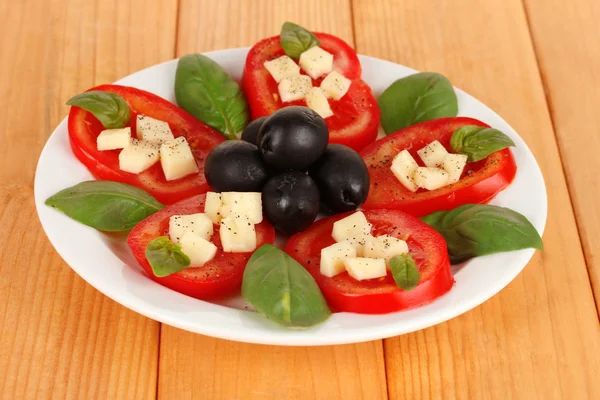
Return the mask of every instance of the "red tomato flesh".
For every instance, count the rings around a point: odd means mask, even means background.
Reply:
[[[231,253],[223,251],[219,234],[219,225],[214,225],[214,233],[211,240],[218,248],[217,254],[212,260],[201,266],[197,267],[191,266],[177,273],[164,277],[157,277],[153,274],[152,269],[145,256],[145,251],[149,242],[160,236],[168,236],[169,218],[173,215],[184,215],[204,212],[205,194],[195,196],[172,205],[150,216],[138,224],[129,234],[127,242],[136,259],[152,280],[178,292],[203,300],[226,296],[239,291],[241,287],[242,279],[246,264],[252,253]],[[256,226],[257,248],[267,243],[273,243],[275,236],[274,228],[265,220]]]
[[[291,237],[286,246],[285,250],[308,270],[319,286],[330,307],[337,312],[351,312],[369,314],[380,314],[393,312],[415,307],[429,303],[450,290],[454,283],[445,241],[440,234],[416,218],[397,210],[368,210],[364,212],[369,222],[373,224],[372,235],[377,236],[387,234],[407,241],[410,253],[415,261],[421,276],[417,287],[409,291],[405,291],[398,287],[389,271],[386,277],[360,281],[354,279],[345,272],[331,278],[320,274],[320,250],[335,243],[331,235],[334,223],[350,214],[343,214],[319,220],[306,230]]]
[[[423,163],[416,152],[436,139],[450,151],[450,139],[455,130],[466,125],[489,126],[479,120],[463,117],[445,118],[428,121],[405,128],[377,141],[360,152],[368,167],[370,178],[370,188],[368,197],[363,207],[367,209],[397,209],[416,216],[421,216],[443,210],[450,210],[461,205],[487,202],[511,183],[516,173],[516,164],[510,149],[494,152],[485,159],[477,162],[467,164],[460,181],[433,191],[421,189],[414,193],[405,188],[394,175],[390,169],[394,157],[402,150],[408,150],[421,167]]]

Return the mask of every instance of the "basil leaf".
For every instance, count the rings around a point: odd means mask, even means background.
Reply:
[[[129,230],[150,215],[165,207],[146,192],[138,188],[118,182],[96,180],[83,182],[69,188],[63,189],[46,200],[44,204],[58,209],[74,220],[94,228],[104,231],[125,231]]]
[[[129,106],[122,97],[114,93],[99,91],[87,91],[70,98],[65,104],[80,107],[87,111],[92,113],[102,124],[105,128],[109,129],[122,128],[128,124],[130,120],[130,110]]]
[[[238,139],[247,124],[249,118],[247,102],[239,85],[220,65],[206,56],[198,54],[192,54],[180,58],[176,71],[175,82],[175,94],[178,105],[198,119],[217,130],[229,139]]]
[[[470,125],[456,129],[451,138],[450,145],[452,149],[455,153],[463,154],[468,156],[468,162],[473,162],[481,160],[485,158],[492,153],[515,145],[513,141],[507,135],[496,129]]]
[[[312,276],[297,262],[285,252],[270,244],[266,244],[254,252],[247,264],[243,277],[242,294],[247,301],[270,320],[287,327],[308,327],[325,321],[331,314],[326,302]]]
[[[320,43],[314,34],[297,24],[290,22],[285,22],[282,26],[280,37],[280,44],[287,55],[291,58],[298,59],[302,53],[311,48],[319,45]]]
[[[391,84],[381,95],[378,100],[381,113],[381,123],[386,134],[390,134],[404,128],[414,124],[434,119],[446,117],[455,117],[458,112],[458,104],[457,97],[449,80],[441,74],[428,72],[414,74],[400,79]]]
[[[410,254],[403,254],[392,257],[388,263],[390,267],[393,277],[398,286],[405,291],[409,291],[413,289],[418,285],[420,278],[420,274],[413,259]]]
[[[542,240],[534,226],[522,215],[510,209],[486,204],[471,204],[458,207],[450,211],[441,211],[420,218],[442,235],[446,241],[451,262],[455,264],[477,256],[528,248],[543,249]]]
[[[188,256],[183,253],[179,245],[174,243],[166,236],[161,236],[148,243],[145,253],[147,259],[152,268],[154,275],[158,277],[164,277],[180,271],[188,267],[191,262]]]

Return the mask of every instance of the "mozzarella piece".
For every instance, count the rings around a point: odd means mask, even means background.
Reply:
[[[441,165],[445,157],[449,154],[442,144],[437,140],[430,143],[426,146],[417,151],[425,166],[430,167],[437,167]]]
[[[372,279],[386,276],[387,272],[385,260],[380,258],[375,259],[375,258],[352,257],[344,259],[344,266],[350,276],[357,280],[361,280]]]
[[[394,256],[408,253],[408,246],[405,241],[389,235],[383,235],[381,236],[368,238],[364,247],[364,257],[371,258],[383,258],[387,261]]]
[[[130,144],[121,151],[119,155],[119,167],[122,171],[138,174],[149,168],[159,161],[159,145],[157,144],[135,139],[131,139]]]
[[[160,149],[160,159],[164,174],[167,181],[178,179],[199,171],[194,157],[187,141],[185,137],[179,137],[175,139],[161,144]]]
[[[344,260],[345,258],[357,256],[356,248],[348,241],[343,241],[326,247],[321,250],[320,269],[320,273],[325,276],[332,277],[345,271]]]
[[[308,92],[305,97],[306,102],[308,107],[315,111],[324,119],[333,115],[333,113],[331,109],[328,101],[326,97],[322,91],[319,87],[312,87]]]
[[[255,229],[255,225],[248,219],[244,218],[234,218],[228,217],[222,219],[220,227],[220,237],[224,252],[250,252],[255,250],[257,242]]]
[[[138,114],[136,120],[136,130],[138,139],[156,143],[163,143],[175,139],[167,122],[161,121],[144,115]]]
[[[108,129],[101,132],[97,138],[97,149],[100,151],[121,149],[126,147],[130,145],[131,139],[131,127],[126,127],[121,129]]]
[[[442,187],[448,184],[449,178],[448,173],[443,170],[439,168],[425,167],[418,167],[415,172],[414,178],[414,182],[420,187],[429,190],[434,190]]]
[[[206,240],[210,240],[213,234],[213,224],[210,218],[205,213],[195,213],[197,214],[181,215],[174,215],[169,218],[169,236],[172,242],[176,243],[180,241],[183,236],[186,232],[190,232]]]
[[[189,231],[184,233],[179,242],[182,252],[190,258],[190,266],[201,266],[214,258],[217,252],[217,247],[211,242]]]
[[[337,71],[332,71],[325,77],[321,83],[320,87],[326,96],[331,98],[335,100],[339,100],[346,94],[349,89],[351,84],[351,80],[345,77]]]
[[[267,61],[264,64],[265,67],[278,84],[281,80],[288,76],[299,75],[300,71],[300,67],[288,56],[285,55],[273,60]]]
[[[348,241],[355,247],[358,256],[362,256],[367,237],[370,236],[371,226],[363,213],[359,211],[334,223],[333,225],[332,236],[337,242]]]
[[[222,192],[221,195],[222,202],[221,211],[220,211],[223,218],[247,218],[254,224],[261,223],[263,219],[262,208],[262,194],[259,192]]]
[[[400,182],[405,187],[412,192],[416,192],[418,188],[414,181],[414,176],[415,172],[418,167],[417,163],[412,156],[407,150],[403,150],[393,159],[392,163],[391,170],[395,176]]]
[[[315,46],[302,53],[299,59],[299,65],[311,78],[316,79],[323,75],[327,74],[332,71],[333,65],[333,55],[324,50],[318,46]]]
[[[468,155],[458,154],[448,154],[444,159],[441,166],[449,175],[448,183],[451,184],[459,181],[468,159]]]
[[[205,204],[204,213],[211,219],[214,224],[219,224],[222,218],[221,211],[222,203],[222,199],[221,194],[213,192],[206,192]]]
[[[303,99],[312,86],[312,82],[309,76],[303,75],[297,75],[295,76],[287,77],[283,79],[278,85],[278,89],[280,96],[282,102],[290,102]]]

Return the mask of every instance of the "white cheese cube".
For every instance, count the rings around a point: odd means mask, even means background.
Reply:
[[[418,165],[412,156],[407,150],[403,150],[394,158],[392,163],[391,170],[397,179],[409,190],[413,192],[417,191],[418,187],[415,183],[413,178]]]
[[[131,139],[129,146],[125,147],[119,154],[119,167],[122,171],[138,174],[149,168],[159,161],[159,145],[157,144],[135,139]]]
[[[253,224],[257,224],[263,221],[262,206],[262,194],[259,192],[222,192],[221,195],[222,204],[220,213],[221,213],[222,218],[248,218]]]
[[[380,259],[357,257],[349,258],[344,259],[344,266],[350,276],[357,280],[363,280],[383,277],[387,275],[386,263],[384,259]]]
[[[320,87],[327,97],[329,97],[335,100],[339,100],[346,94],[349,89],[351,84],[351,80],[345,77],[337,71],[332,71],[325,77],[321,83]]]
[[[162,143],[173,140],[174,138],[173,134],[167,122],[161,121],[144,115],[138,114],[136,120],[136,130],[138,139],[156,143]]]
[[[348,257],[356,257],[357,255],[355,247],[347,241],[343,241],[326,247],[321,250],[320,269],[320,273],[325,276],[332,277],[341,273],[344,272],[345,268],[343,260]]]
[[[214,258],[217,252],[217,247],[211,242],[189,231],[184,233],[179,242],[182,252],[190,258],[190,266],[201,266]]]
[[[266,61],[264,64],[265,67],[278,84],[281,80],[289,76],[299,75],[300,71],[300,67],[289,57],[285,55],[270,61]]]
[[[417,151],[424,164],[428,167],[437,167],[441,165],[445,157],[449,154],[442,144],[437,140],[432,142],[426,146]]]
[[[303,75],[297,75],[295,76],[287,77],[283,79],[278,85],[278,89],[280,96],[282,102],[290,102],[303,99],[312,86],[312,82],[309,76]]]
[[[447,172],[439,168],[425,167],[420,167],[415,171],[414,182],[420,187],[429,190],[434,190],[442,187],[447,185],[449,180],[449,176]]]
[[[332,71],[333,65],[333,55],[324,50],[318,46],[315,46],[302,53],[299,59],[299,65],[311,78],[316,79],[323,75],[327,74]]]
[[[468,155],[458,154],[448,154],[444,159],[441,166],[444,170],[448,173],[449,177],[448,183],[451,184],[459,181],[468,159]]]
[[[233,218],[229,217],[222,219],[220,227],[220,237],[223,249],[226,252],[253,252],[256,248],[257,242],[255,229],[255,225],[249,220],[245,218]]]
[[[195,213],[197,214],[183,215],[174,215],[169,218],[169,236],[172,242],[176,243],[179,242],[184,233],[189,232],[201,237],[206,240],[210,240],[213,234],[213,224],[210,218],[205,213]]]
[[[367,220],[364,214],[361,210],[338,221],[333,224],[332,236],[337,242],[348,241],[356,248],[357,254],[359,256],[363,254],[364,246],[367,237],[371,235],[371,225]]]
[[[160,149],[160,159],[164,174],[167,181],[178,179],[186,176],[190,174],[198,172],[197,164],[185,137],[179,137],[175,139],[161,144]]]
[[[211,219],[214,224],[219,224],[222,218],[221,212],[222,202],[221,194],[213,192],[206,192],[205,204],[204,213]]]
[[[389,235],[384,235],[376,237],[369,237],[364,247],[364,257],[373,258],[383,258],[387,261],[394,256],[408,253],[408,246],[405,241]]]
[[[130,145],[131,139],[131,127],[126,127],[121,129],[108,129],[101,132],[97,138],[97,149],[100,151],[122,149]]]
[[[319,114],[324,119],[333,115],[333,113],[330,107],[328,100],[322,91],[319,87],[312,87],[305,96],[307,106]]]

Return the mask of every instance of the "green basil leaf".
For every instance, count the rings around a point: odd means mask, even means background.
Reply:
[[[393,277],[398,286],[405,291],[409,291],[413,289],[418,285],[420,278],[420,274],[417,268],[414,260],[410,254],[403,254],[392,257],[388,263],[390,267]]]
[[[87,111],[92,113],[102,124],[105,128],[109,129],[122,128],[128,124],[130,120],[130,110],[129,106],[122,97],[114,93],[99,91],[87,91],[70,98],[65,104],[80,107]]]
[[[270,320],[287,327],[308,327],[325,321],[331,314],[325,300],[312,276],[297,262],[283,251],[272,245],[266,244],[254,252],[247,264],[243,277],[242,294],[247,301]]]
[[[193,54],[180,58],[176,71],[175,82],[175,94],[178,105],[198,119],[217,130],[229,139],[238,139],[247,124],[249,118],[247,102],[239,85],[221,66],[211,59],[203,55]]]
[[[534,226],[522,215],[510,209],[486,204],[470,204],[458,207],[450,211],[441,211],[420,218],[442,235],[446,241],[450,258],[453,264],[468,260],[473,257],[528,248],[543,249],[543,242]]]
[[[492,153],[515,145],[513,141],[507,135],[496,129],[470,125],[456,129],[451,138],[450,145],[452,149],[455,153],[463,154],[468,156],[468,162],[473,162],[482,160]]]
[[[285,22],[282,26],[280,37],[280,44],[287,55],[291,58],[298,59],[302,53],[311,48],[319,45],[320,43],[314,34],[297,24],[290,22]]]
[[[83,182],[69,188],[64,189],[45,200],[46,205],[56,208],[71,218],[79,222],[102,231],[125,231],[129,230],[150,215],[165,207],[143,190],[126,184],[110,181],[95,180]]]
[[[421,72],[400,79],[391,84],[381,95],[378,100],[381,113],[381,123],[386,134],[390,134],[414,124],[434,119],[446,117],[455,117],[458,112],[458,104],[457,97],[449,80],[441,74],[428,72]]]
[[[180,246],[174,243],[166,236],[161,236],[148,243],[145,253],[147,259],[152,268],[154,275],[158,277],[164,277],[180,271],[188,267],[191,263],[189,257],[182,252]]]

